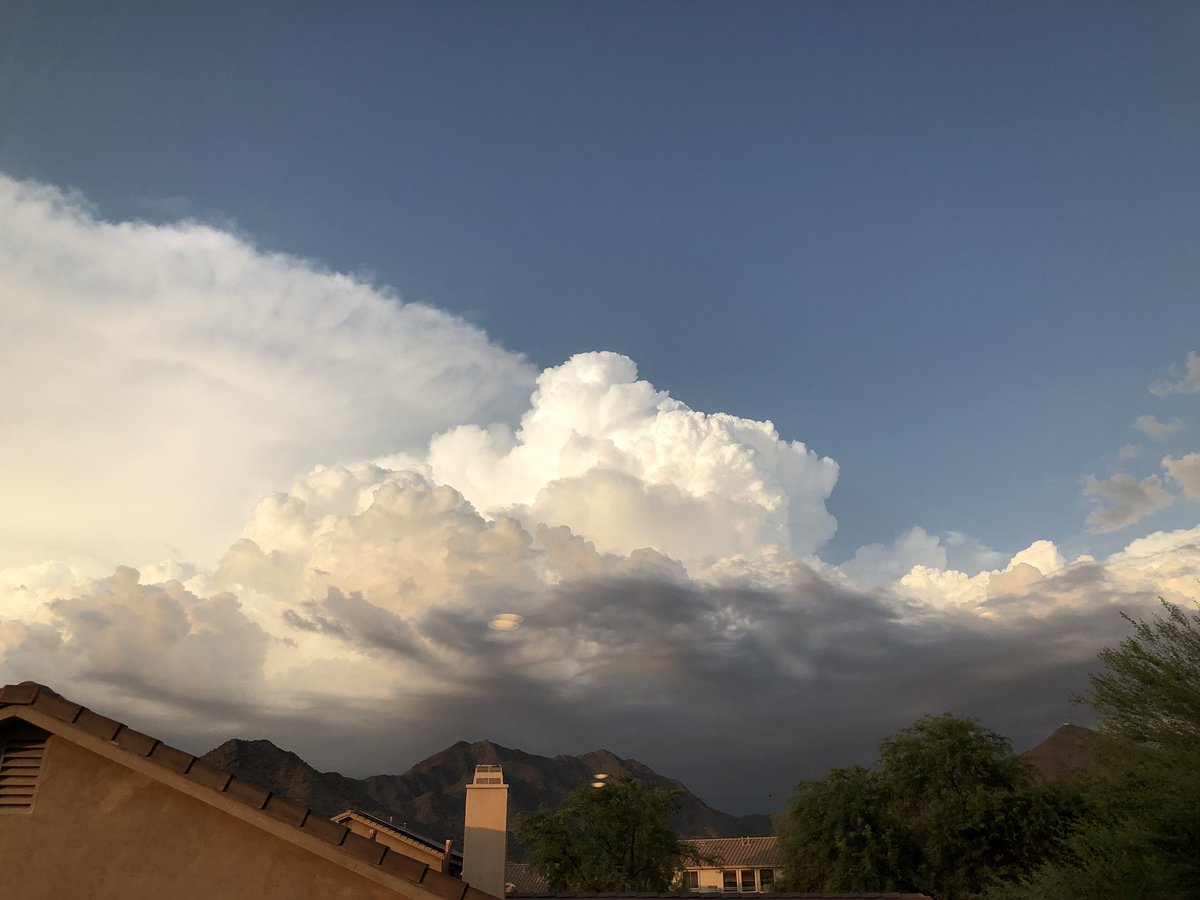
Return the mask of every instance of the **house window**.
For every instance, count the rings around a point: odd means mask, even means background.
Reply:
[[[689,870],[685,872],[685,886],[688,891],[699,891],[699,872],[694,870]]]
[[[751,869],[740,871],[741,881],[741,892],[756,892],[755,872]]]
[[[36,729],[25,732],[0,733],[0,811],[32,810],[32,808],[48,735]]]
[[[768,891],[772,888],[774,879],[774,870],[770,868],[759,869],[760,889],[763,891]]]
[[[723,892],[738,892],[738,872],[735,870],[723,870],[722,874],[723,880]]]

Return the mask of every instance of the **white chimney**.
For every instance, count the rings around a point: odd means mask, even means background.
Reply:
[[[497,897],[505,897],[505,879],[508,787],[504,782],[500,765],[477,765],[472,783],[466,786],[465,824],[462,879],[477,889]]]

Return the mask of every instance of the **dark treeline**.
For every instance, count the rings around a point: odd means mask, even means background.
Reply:
[[[1038,778],[1030,765],[1015,756],[1008,741],[973,720],[947,715],[924,718],[882,743],[876,766],[837,769],[798,787],[780,835],[787,889],[835,891],[921,891],[938,900],[1180,900],[1200,897],[1200,618],[1164,601],[1164,613],[1147,621],[1130,621],[1134,632],[1117,647],[1101,651],[1102,672],[1092,676],[1089,696],[1078,699],[1098,710],[1102,721],[1092,749],[1098,764],[1096,772],[1049,784]]]

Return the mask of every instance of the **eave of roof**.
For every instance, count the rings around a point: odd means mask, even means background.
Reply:
[[[778,852],[778,838],[774,836],[687,839],[687,843],[692,844],[702,858],[715,861],[707,864],[689,863],[686,868],[693,869],[723,867],[731,868],[748,867],[777,867],[781,865]]]
[[[29,681],[0,687],[0,721],[16,717],[167,785],[347,869],[418,900],[499,900],[458,879],[362,836],[312,810],[208,764],[194,756],[77,704],[43,685]]]
[[[445,846],[444,842],[440,844],[433,839],[402,826],[398,826],[391,822],[387,822],[368,813],[353,809],[348,809],[331,817],[336,821],[352,816],[362,822],[428,851],[436,856],[444,858],[445,854]],[[461,864],[462,860],[462,855],[461,851],[451,849],[451,861]]]

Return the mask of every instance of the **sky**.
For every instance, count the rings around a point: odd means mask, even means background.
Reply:
[[[1064,720],[1091,721],[1067,696],[1084,689],[1098,650],[1129,634],[1121,613],[1153,615],[1158,600],[1200,602],[1200,54],[1200,7],[1175,3],[545,3],[169,4],[11,1],[0,18],[0,682],[33,679],[199,752],[231,736],[271,738],[321,767],[356,775],[400,771],[454,741],[485,739],[547,755],[604,748],[644,761],[732,813],[779,809],[797,781],[873,757],[877,741],[926,713],[973,714],[1026,750]]]

